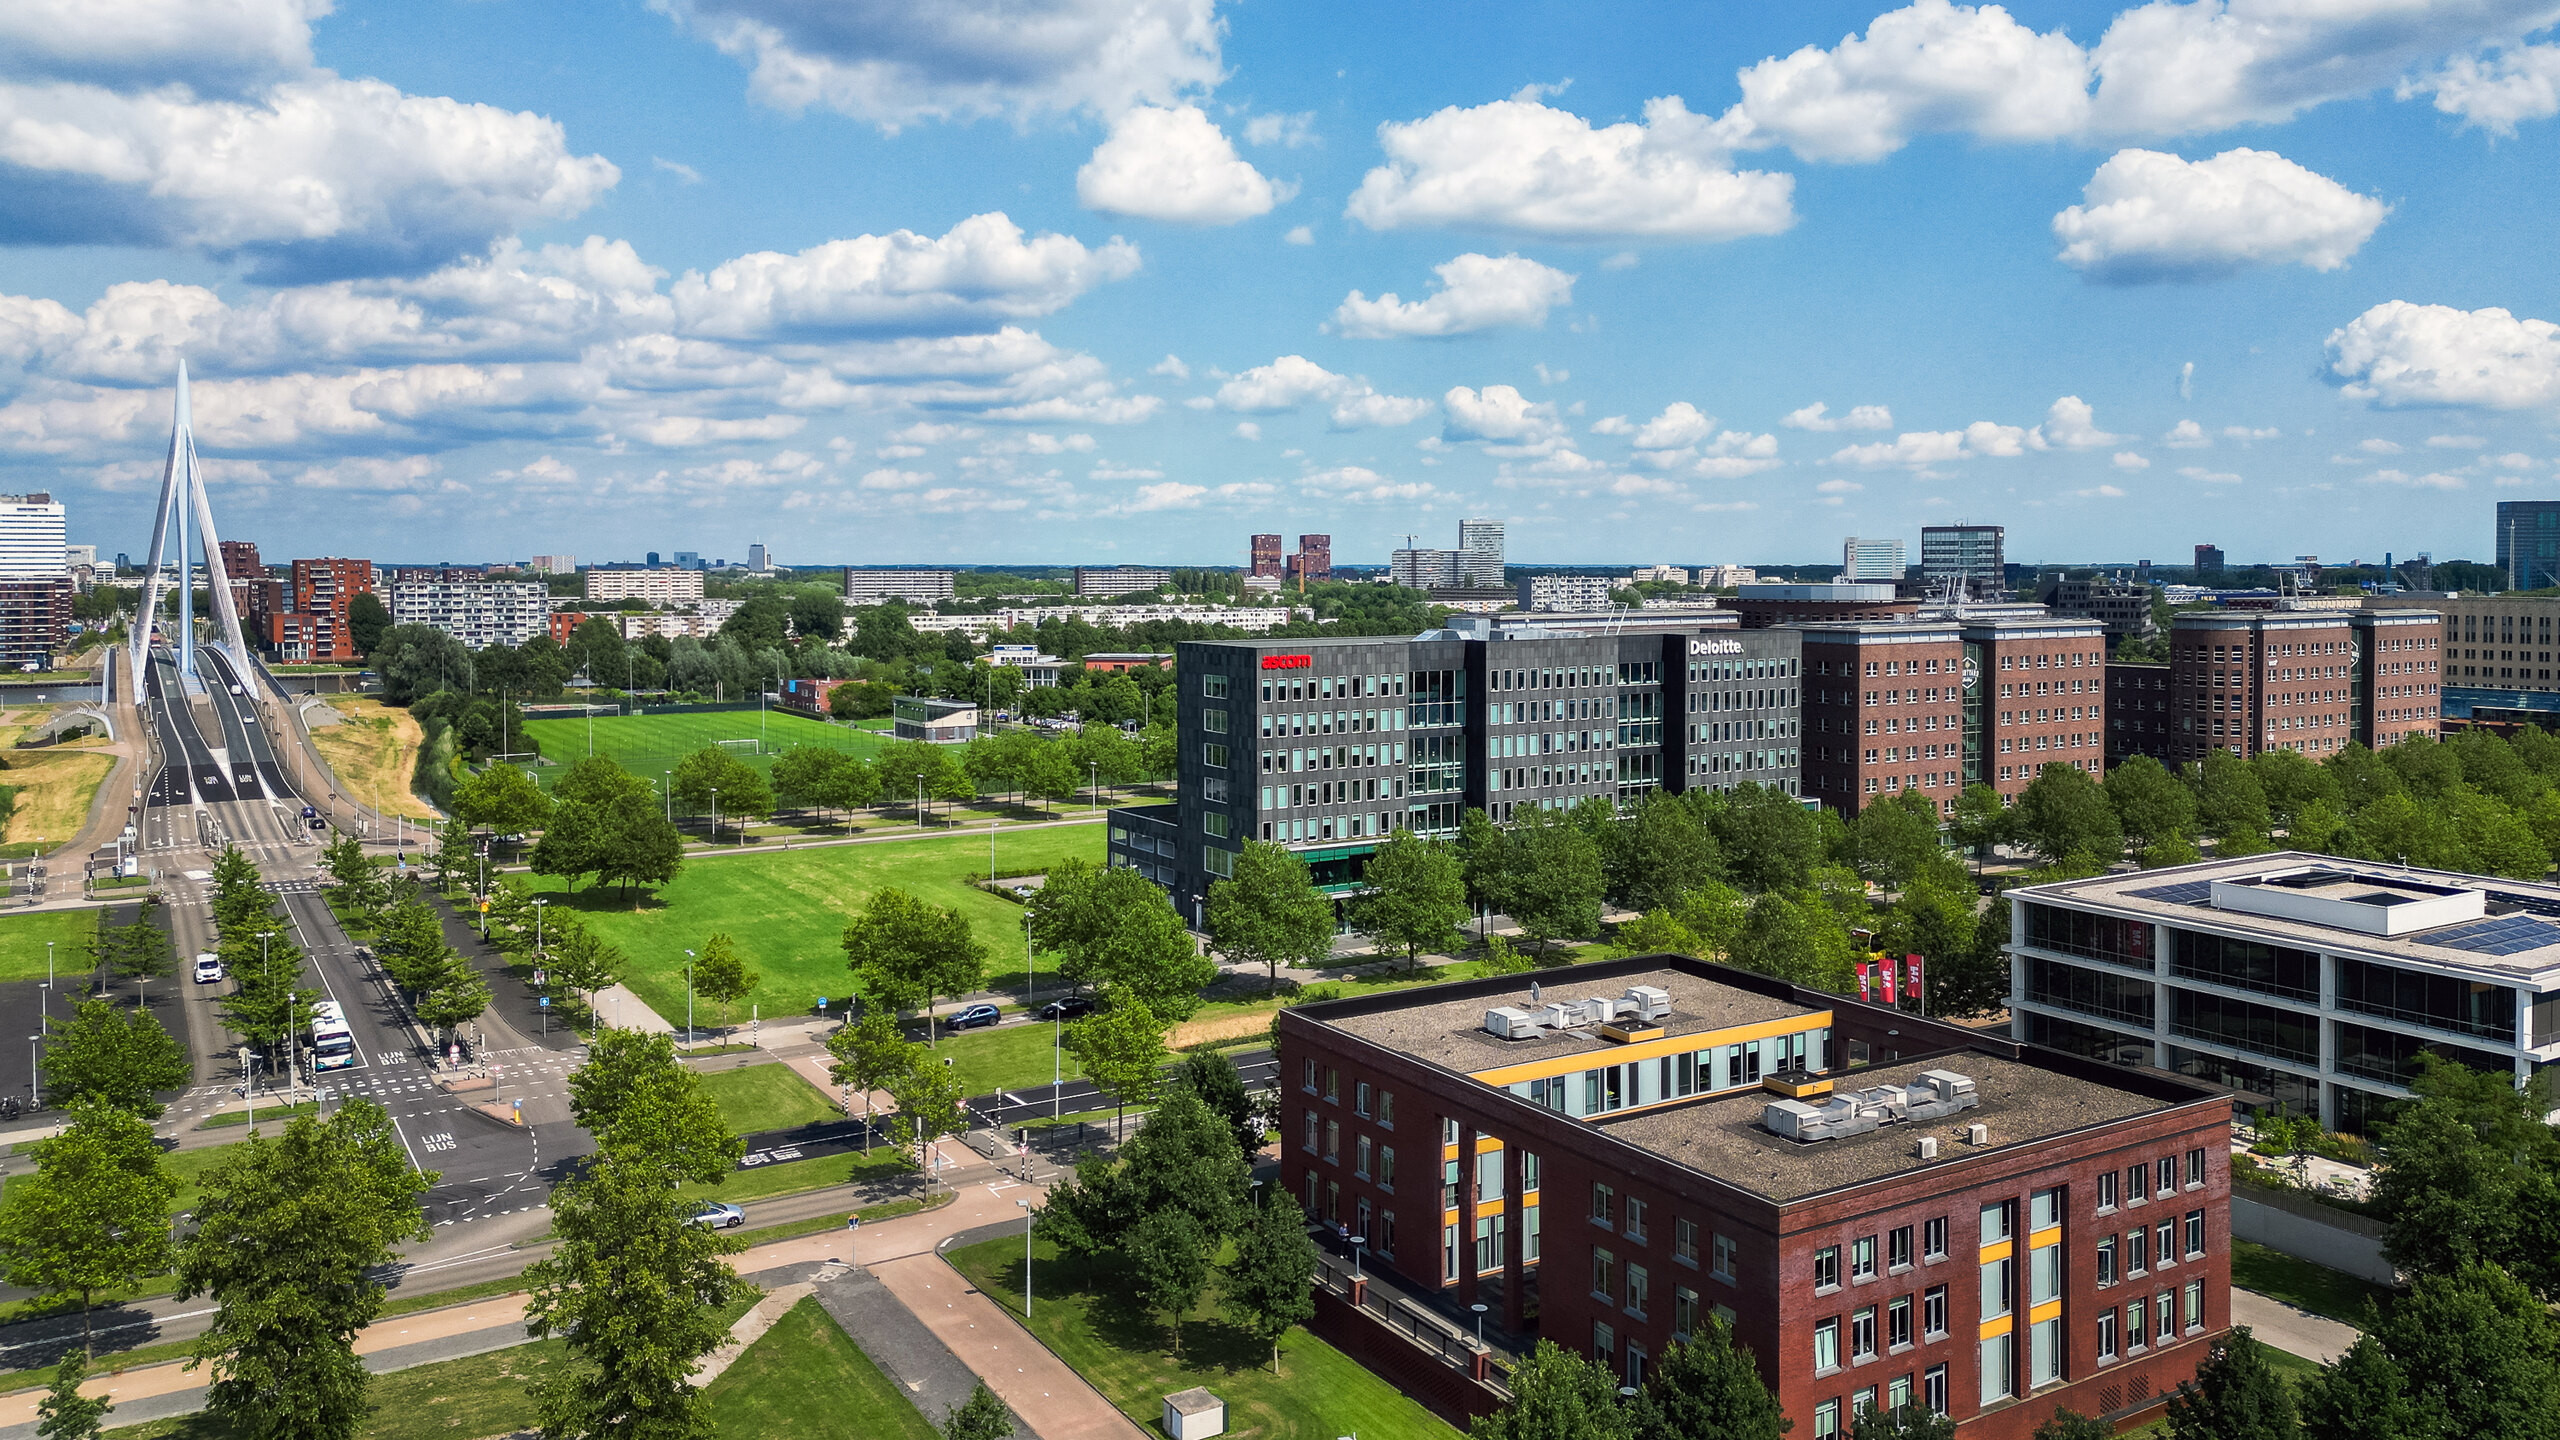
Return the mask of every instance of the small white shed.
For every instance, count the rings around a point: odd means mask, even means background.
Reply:
[[[1225,1432],[1225,1409],[1223,1400],[1204,1387],[1167,1395],[1164,1400],[1163,1429],[1172,1440],[1209,1440]]]

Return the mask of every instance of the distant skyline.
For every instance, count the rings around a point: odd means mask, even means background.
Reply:
[[[794,1],[252,0],[175,10],[146,0],[22,0],[0,10],[0,489],[54,491],[78,543],[145,552],[177,358],[195,371],[197,431],[225,532],[290,555],[511,557],[773,550],[787,563],[1242,563],[1251,532],[1329,532],[1340,563],[1382,565],[1408,532],[1447,547],[1462,516],[1502,519],[1523,563],[1834,564],[1848,535],[1902,537],[1956,518],[2006,525],[2013,558],[2182,564],[2205,541],[2234,558],[2491,558],[2495,501],[2560,495],[2558,4],[2512,0],[1742,7],[1515,5],[1467,12],[1339,4],[1245,7],[1200,0],[948,0],[929,6]]]

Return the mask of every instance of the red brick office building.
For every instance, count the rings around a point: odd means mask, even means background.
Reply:
[[[1846,1434],[1861,1405],[1929,1404],[1984,1440],[2022,1440],[2059,1406],[2116,1418],[2140,1413],[2191,1376],[2209,1341],[2228,1327],[2228,1095],[2156,1070],[2127,1070],[1682,957],[1637,957],[1519,976],[1289,1008],[1280,1017],[1282,1184],[1317,1218],[1364,1237],[1370,1266],[1447,1301],[1453,1317],[1482,1302],[1511,1334],[1536,1332],[1636,1383],[1671,1343],[1717,1315],[1749,1346],[1803,1440]],[[1605,1021],[1585,999],[1621,995]]]
[[[1908,789],[1921,789],[1948,811],[1965,783],[1962,689],[1964,645],[1958,624],[1950,621],[1877,621],[1803,625],[1802,780],[1804,796],[1851,815],[1870,803]]]
[[[2194,611],[2176,616],[2171,633],[2171,761],[2199,761],[2212,748],[2248,758],[2269,749],[2289,749],[2323,760],[2353,742],[2380,749],[2417,735],[2435,736],[2441,724],[2442,616],[2427,610]]]

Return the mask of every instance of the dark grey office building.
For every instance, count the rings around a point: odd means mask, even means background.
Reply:
[[[2498,502],[2496,506],[2495,565],[2507,575],[2509,588],[2524,590],[2560,585],[2560,500]]]
[[[1198,922],[1209,884],[1229,874],[1245,840],[1269,840],[1302,854],[1329,893],[1357,891],[1368,854],[1398,829],[1451,839],[1470,807],[1506,823],[1524,806],[1564,808],[1596,795],[1630,806],[1657,789],[1731,788],[1748,781],[1797,793],[1801,636],[1791,629],[1743,630],[1725,619],[1641,631],[1498,624],[1462,616],[1450,628],[1409,637],[1193,642],[1178,646],[1178,792],[1174,803],[1121,812],[1110,819],[1109,864],[1135,866],[1168,889],[1184,915]]]

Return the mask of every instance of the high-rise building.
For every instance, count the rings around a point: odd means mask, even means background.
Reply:
[[[566,554],[539,554],[531,557],[527,566],[532,572],[554,575],[573,575],[577,568],[574,555]]]
[[[1921,561],[1924,579],[1934,592],[1952,581],[1961,582],[1970,598],[1995,598],[2006,594],[2002,526],[1960,523],[1946,526],[1924,526],[1921,532]]]
[[[662,606],[702,600],[704,579],[700,571],[677,568],[638,568],[593,566],[584,573],[584,598],[592,603],[636,599]]]
[[[44,491],[20,495],[0,495],[0,577],[49,577],[67,574],[66,523],[64,506]]]
[[[2150,639],[2158,630],[2152,608],[2154,593],[2150,586],[2101,575],[2071,578],[2057,571],[2038,579],[2034,599],[2059,613],[2098,619],[2104,624],[2110,639]]]
[[[223,540],[218,549],[233,598],[234,608],[248,634],[264,638],[269,632],[269,618],[290,608],[285,585],[262,562],[255,542]]]
[[[1073,571],[1078,596],[1101,597],[1146,593],[1159,590],[1172,583],[1173,575],[1170,569],[1132,566],[1092,567],[1079,566]]]
[[[953,598],[956,592],[955,571],[947,569],[871,569],[851,568],[846,572],[845,597],[848,604],[866,606],[892,599],[910,603],[927,603]]]
[[[771,555],[767,546],[761,542],[754,542],[749,546],[747,564],[749,571],[762,573],[773,568]]]
[[[292,611],[270,617],[270,631],[264,638],[272,646],[282,647],[282,634],[277,628],[289,619],[295,622],[290,628],[307,638],[301,657],[313,662],[347,662],[360,658],[347,625],[347,608],[356,595],[373,593],[375,568],[370,561],[338,558],[295,560],[292,567]]]
[[[1298,552],[1288,558],[1284,573],[1286,578],[1311,583],[1331,580],[1330,536],[1322,534],[1300,534]]]
[[[2200,580],[2203,576],[2220,574],[2225,568],[2225,554],[2220,547],[2210,544],[2199,544],[2194,547],[2194,572]]]
[[[1456,584],[1476,588],[1496,588],[1504,584],[1505,527],[1502,521],[1488,519],[1463,519],[1460,523]]]
[[[537,635],[551,633],[547,586],[536,582],[458,581],[395,585],[392,590],[390,607],[395,624],[428,626],[453,636],[475,651],[493,645],[518,646]]]
[[[2508,578],[2508,588],[2521,590],[2538,589],[2560,584],[2560,500],[2499,501],[2496,506],[2495,564]]]
[[[1277,578],[1282,575],[1284,567],[1284,542],[1281,534],[1253,534],[1250,539],[1248,575]]]
[[[1461,552],[1435,549],[1399,549],[1392,552],[1389,579],[1396,585],[1417,589],[1452,586],[1460,583]]]
[[[2365,608],[2380,611],[2423,609],[2443,616],[2443,684],[2462,688],[2507,692],[2525,691],[2551,693],[2560,689],[2560,642],[2553,638],[2560,623],[2560,597],[2499,595],[2467,596],[2448,597],[2377,596],[2366,599]]]
[[[1902,540],[1849,537],[1843,544],[1843,567],[1839,579],[1844,582],[1899,582],[1905,575],[1904,550]]]
[[[1534,575],[1522,577],[1517,586],[1518,604],[1521,609],[1535,611],[1573,611],[1605,609],[1612,604],[1611,597],[1621,582],[1606,576],[1568,575]]]

